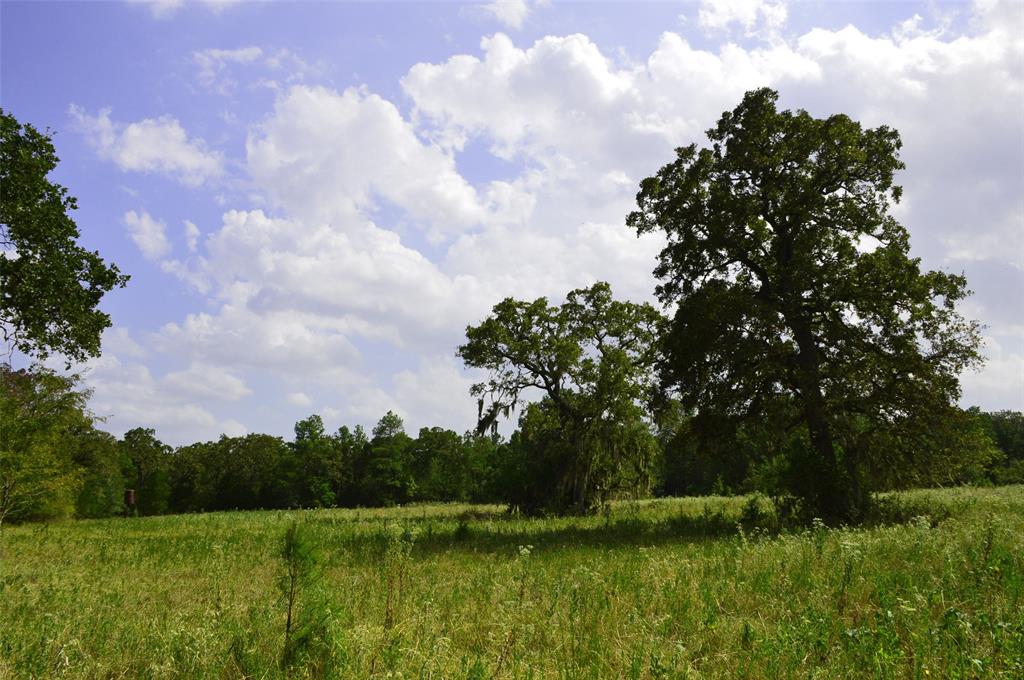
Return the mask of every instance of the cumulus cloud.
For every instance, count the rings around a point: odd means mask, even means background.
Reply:
[[[1020,63],[1024,63],[1024,47],[1012,36],[1021,30],[1021,12],[1008,12],[1005,5],[978,6],[973,31],[962,34],[922,30],[920,21],[905,23],[890,35],[871,36],[852,26],[837,30],[814,29],[790,41],[749,48],[726,43],[715,52],[694,48],[681,36],[667,32],[641,67],[616,67],[586,36],[548,37],[522,49],[502,34],[482,41],[482,57],[459,55],[439,64],[416,64],[402,81],[421,115],[434,123],[433,134],[458,146],[468,139],[492,140],[494,152],[507,158],[526,157],[543,168],[542,177],[530,184],[531,224],[544,224],[549,243],[569,243],[540,216],[557,213],[557,206],[546,205],[545,192],[564,180],[563,196],[574,211],[599,223],[602,217],[585,211],[601,207],[601,201],[575,205],[573,199],[612,177],[622,177],[621,192],[605,184],[605,220],[612,224],[611,197],[619,195],[620,215],[629,209],[636,183],[668,159],[666,152],[674,146],[700,140],[721,111],[732,108],[746,90],[769,84],[781,90],[783,106],[805,107],[818,116],[843,111],[869,125],[888,124],[902,130],[908,171],[899,176],[907,191],[898,215],[911,229],[916,251],[924,255],[929,266],[953,266],[967,262],[1020,261],[1020,240],[1024,230],[1024,162],[1018,150],[1022,141],[1021,122],[1013,107],[993,103],[1024,100]],[[988,308],[1002,296],[1001,291],[978,289]],[[467,251],[460,259],[468,263],[474,257]],[[474,237],[484,243],[492,234]]]
[[[114,326],[105,330],[102,335],[102,347],[105,352],[111,352],[116,355],[138,359],[146,356],[147,352],[131,335],[129,329],[122,326]]]
[[[171,249],[171,245],[166,235],[166,225],[162,222],[153,218],[144,209],[139,212],[129,211],[124,214],[123,220],[132,239],[146,258],[155,261],[167,255]]]
[[[105,419],[104,428],[118,436],[135,427],[156,428],[158,437],[175,444],[215,438],[223,431],[222,425],[207,407],[177,392],[173,386],[153,377],[148,367],[136,361],[123,362],[112,352],[105,352],[101,358],[89,362],[84,378],[85,386],[93,390],[89,408],[98,416]]]
[[[155,347],[166,353],[189,356],[205,363],[231,367],[236,370],[278,371],[282,375],[313,377],[327,381],[333,379],[344,380],[347,370],[358,363],[359,353],[345,333],[345,320],[288,310],[273,310],[256,312],[243,305],[225,304],[215,314],[199,313],[188,314],[182,322],[172,322],[162,326],[154,340]]]
[[[1024,410],[1024,329],[1017,328],[1015,333],[1004,336],[1004,343],[990,335],[986,337],[982,348],[987,364],[979,371],[965,374],[962,379],[962,384],[965,403],[978,406],[986,410],[1001,410],[1005,409]]]
[[[243,424],[235,419],[230,418],[225,420],[221,424],[222,433],[230,437],[242,437],[249,433],[249,429]]]
[[[617,67],[587,36],[545,37],[525,49],[516,47],[510,38],[500,33],[481,42],[483,58],[460,54],[441,64],[416,64],[401,81],[405,91],[413,99],[420,114],[434,123],[436,136],[459,148],[472,136],[493,140],[492,151],[505,159],[523,156],[542,165],[547,175],[573,173],[586,169],[596,173],[623,172],[628,180],[652,169],[652,162],[668,158],[673,144],[701,137],[709,121],[738,100],[746,90],[774,81],[817,79],[821,74],[816,64],[785,45],[748,50],[727,44],[718,54],[693,48],[679,35],[667,32],[642,67]]]
[[[457,172],[452,156],[437,146],[424,143],[392,103],[376,95],[352,88],[340,93],[321,87],[296,86],[277,100],[273,114],[250,135],[247,145],[247,163],[254,180],[291,215],[310,221],[340,224],[373,210],[381,199],[393,203],[405,211],[413,221],[426,225],[436,233],[448,233],[469,228],[484,218],[484,209],[474,188]]]
[[[767,36],[774,36],[785,23],[788,13],[786,0],[702,0],[698,12],[698,23],[702,28],[711,33],[725,31],[737,25],[749,36],[762,32]]]
[[[467,396],[473,380],[466,376],[453,354],[424,357],[415,370],[407,369],[397,373],[392,377],[391,402],[407,415],[406,427],[413,434],[423,427],[441,426],[459,431],[471,429],[475,424],[475,411],[467,406]]]
[[[223,367],[212,365],[195,363],[185,370],[169,373],[162,379],[164,384],[176,393],[189,397],[234,401],[253,393],[242,379]]]
[[[171,17],[185,5],[184,0],[129,0],[132,4],[143,5],[147,7],[154,18],[161,19],[165,19]]]
[[[482,10],[510,28],[517,29],[521,28],[531,11],[531,3],[527,0],[493,0],[493,1],[479,6]]]
[[[494,301],[475,286],[471,277],[448,277],[416,251],[403,247],[393,233],[369,224],[351,234],[324,226],[311,230],[298,221],[270,218],[258,211],[226,213],[223,226],[206,241],[200,270],[222,305],[213,313],[191,313],[181,322],[167,323],[153,341],[162,352],[187,356],[207,364],[229,366],[238,371],[276,374],[280,379],[305,385],[315,384],[330,392],[338,391],[368,408],[377,402],[367,397],[380,361],[381,370],[398,357],[433,347],[433,351],[450,352],[459,330],[472,315],[479,315]],[[358,345],[366,346],[371,355],[365,358]]]
[[[287,394],[286,398],[287,402],[295,406],[303,407],[307,407],[312,404],[312,400],[309,396],[302,392],[292,392]]]
[[[189,252],[196,252],[198,241],[200,234],[198,227],[192,222],[188,220],[185,220],[184,225],[184,235],[186,243],[186,246]]]
[[[218,408],[253,394],[243,379],[232,370],[221,366],[194,362],[186,368],[157,375],[143,362],[151,356],[151,334],[141,343],[134,338],[128,328],[116,326],[103,332],[103,356],[90,359],[80,367],[84,387],[92,391],[90,410],[105,423],[102,428],[118,436],[135,427],[155,428],[160,439],[174,445],[184,444],[225,435],[246,434],[247,428],[236,420],[215,416]],[[60,361],[53,360],[53,369],[61,370]]]
[[[167,115],[154,119],[144,119],[135,123],[124,124],[112,121],[110,109],[103,109],[94,117],[78,106],[72,103],[70,113],[74,126],[88,141],[103,159],[112,161],[121,169],[127,171],[160,173],[174,176],[187,185],[196,186],[208,179],[220,176],[223,172],[223,159],[220,153],[208,149],[202,139],[190,139],[177,119]]]
[[[1019,117],[1011,114],[1012,106],[993,105],[1000,101],[1024,101],[1024,44],[1013,36],[1024,30],[1024,14],[996,19],[984,11],[975,17],[983,31],[975,35],[947,36],[919,30],[901,32],[896,36],[872,37],[849,25],[838,31],[813,30],[798,39],[799,50],[819,63],[831,82],[843,82],[848,89],[836,87],[822,93],[796,88],[790,96],[808,100],[819,110],[827,96],[831,107],[848,112],[870,125],[887,124],[901,131],[904,143],[902,155],[909,169],[900,176],[906,191],[901,217],[915,236],[915,246],[935,264],[952,264],[957,261],[1013,259],[1020,266],[1020,239],[1024,229],[1024,159],[1019,150],[1024,142]]]

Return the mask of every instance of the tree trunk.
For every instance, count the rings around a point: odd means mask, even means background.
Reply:
[[[791,322],[798,348],[797,363],[798,367],[797,376],[803,414],[815,460],[814,468],[807,471],[805,481],[816,511],[821,518],[828,521],[854,523],[861,518],[864,508],[863,492],[855,462],[851,455],[844,455],[840,462],[830,424],[821,385],[819,352],[809,323],[806,319],[800,318]]]
[[[577,473],[575,481],[575,496],[574,500],[575,512],[580,515],[586,514],[590,507],[590,479],[593,463],[591,452],[583,450],[576,450],[577,460],[582,463],[582,471]],[[579,443],[575,444],[578,448]]]

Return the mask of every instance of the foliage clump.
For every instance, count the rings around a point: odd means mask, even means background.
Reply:
[[[121,273],[115,265],[104,262],[98,252],[89,251],[77,244],[80,233],[70,214],[78,205],[66,188],[46,179],[59,163],[50,134],[40,132],[30,124],[21,124],[10,114],[0,110],[0,286],[0,328],[4,341],[19,351],[42,359],[52,353],[62,353],[69,362],[99,356],[101,333],[111,325],[109,315],[96,308],[104,294],[127,283],[129,277]]]

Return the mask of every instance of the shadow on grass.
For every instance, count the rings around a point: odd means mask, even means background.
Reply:
[[[362,557],[383,555],[389,543],[399,539],[412,542],[412,553],[424,556],[448,552],[517,554],[520,546],[531,546],[535,549],[594,548],[610,548],[721,540],[724,536],[738,536],[737,519],[719,512],[694,516],[682,514],[664,519],[640,518],[618,518],[607,521],[600,517],[551,520],[514,518],[510,516],[484,521],[462,521],[455,525],[428,520],[407,520],[392,529],[385,528],[339,537],[341,545],[349,552]]]
[[[741,507],[728,508],[725,503],[706,503],[700,513],[681,511],[666,516],[614,515],[561,518],[525,518],[497,510],[484,512],[468,511],[457,517],[405,517],[388,525],[382,522],[372,529],[339,536],[339,544],[347,551],[366,558],[383,555],[389,543],[398,540],[412,542],[412,553],[425,556],[450,552],[516,554],[520,546],[532,546],[536,549],[593,548],[613,548],[720,541],[724,538],[740,538],[741,533],[769,537],[785,533],[828,530],[813,520],[783,518],[771,499],[754,495]],[[924,518],[934,527],[954,514],[947,504],[917,499],[910,500],[897,496],[879,498],[861,528],[903,524]]]

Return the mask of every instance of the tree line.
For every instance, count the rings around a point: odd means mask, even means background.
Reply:
[[[902,198],[899,132],[888,127],[866,128],[842,113],[818,119],[804,110],[779,110],[777,91],[751,90],[707,132],[707,144],[678,147],[674,160],[643,181],[625,225],[639,235],[659,234],[665,243],[654,268],[661,308],[615,299],[607,282],[569,291],[563,301],[504,299],[480,323],[468,326],[457,356],[485,377],[471,388],[478,401],[478,427],[465,435],[434,427],[409,437],[394,414],[386,414],[369,435],[358,428],[327,434],[316,416],[297,423],[293,442],[258,434],[168,450],[147,430],[134,430],[117,443],[93,429],[73,380],[40,370],[4,372],[5,408],[18,423],[4,432],[2,479],[36,478],[37,506],[57,514],[118,512],[118,485],[135,490],[141,512],[406,503],[419,500],[499,501],[530,514],[590,513],[612,498],[652,493],[762,490],[786,501],[802,518],[854,524],[869,516],[875,491],[906,486],[1019,479],[1018,413],[984,414],[959,408],[961,373],[981,367],[981,325],[961,315],[959,304],[971,293],[962,274],[925,270],[910,252],[910,236],[889,211]],[[99,354],[99,334],[111,321],[95,307],[102,295],[128,279],[75,244],[74,199],[45,176],[57,163],[49,137],[3,113],[0,273],[4,280],[0,317],[8,344],[38,358],[59,350],[71,361]],[[517,418],[517,428],[507,442],[497,435],[501,418]],[[60,449],[56,432],[77,432],[74,447]]]
[[[512,508],[555,510],[536,501],[549,498],[558,478],[551,470],[550,439],[541,435],[546,407],[526,411],[508,439],[492,431],[459,433],[439,427],[422,427],[414,438],[405,432],[402,419],[389,411],[369,433],[359,426],[328,432],[317,414],[296,422],[292,440],[265,434],[251,434],[173,447],[163,444],[152,429],[134,428],[119,439],[103,431],[86,409],[87,392],[77,387],[75,379],[40,368],[16,370],[0,366],[0,418],[8,425],[0,429],[0,522],[233,510],[386,506],[418,502],[464,502],[509,504]],[[604,480],[599,502],[638,496],[727,494],[754,491],[777,492],[770,459],[759,456],[755,432],[735,432],[734,444],[720,449],[702,448],[693,420],[678,405],[673,414],[651,429],[645,465],[619,470],[614,480]],[[976,443],[942,479],[888,479],[884,488],[929,484],[1024,483],[1024,414],[1006,411],[987,413],[974,409],[962,412],[965,437],[974,437]]]

